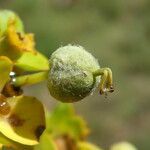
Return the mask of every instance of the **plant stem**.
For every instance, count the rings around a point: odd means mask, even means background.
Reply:
[[[24,75],[13,78],[12,82],[13,80],[13,85],[17,87],[23,86],[26,85],[30,85],[38,83],[47,79],[48,73],[48,71],[43,71],[45,72],[40,72],[27,75]]]

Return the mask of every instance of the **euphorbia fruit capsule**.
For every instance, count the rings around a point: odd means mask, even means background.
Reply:
[[[61,47],[56,50],[51,56],[49,61],[50,69],[48,77],[48,87],[51,95],[58,100],[64,102],[75,102],[80,100],[84,98],[92,92],[99,84],[100,86],[100,94],[103,94],[107,92],[113,92],[112,81],[112,73],[110,69],[108,68],[100,68],[98,61],[88,52],[82,47],[81,46],[67,45],[68,46]]]

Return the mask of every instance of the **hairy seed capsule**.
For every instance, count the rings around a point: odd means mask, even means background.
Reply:
[[[93,76],[93,72],[94,72],[100,68],[100,67],[96,59],[88,52],[82,47],[81,46],[77,46],[67,45],[68,46],[61,47],[56,50],[51,56],[50,60],[49,61],[50,66],[50,70],[48,78],[48,87],[51,95],[58,100],[62,101],[63,102],[73,102],[78,101],[84,98],[92,92],[93,90],[97,85],[100,79],[98,76],[97,78]]]

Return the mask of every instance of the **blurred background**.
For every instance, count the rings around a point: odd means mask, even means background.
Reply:
[[[82,101],[74,104],[77,112],[86,119],[91,130],[91,134],[89,140],[103,147],[108,148],[112,143],[124,140],[131,142],[137,146],[141,150],[150,150],[150,68],[150,1],[148,0],[97,0],[0,0],[0,9],[10,9],[17,12],[24,22],[26,31],[35,33],[35,37],[37,44],[37,49],[48,57],[50,56],[52,52],[62,45],[73,44],[81,45],[95,56],[99,60],[101,67],[110,67],[113,71],[114,78],[115,92],[106,98],[98,94],[98,89],[93,95],[88,97]],[[45,105],[52,109],[58,102],[52,99],[49,94],[45,85],[47,83],[42,83],[25,89],[27,94],[35,95],[44,100]]]

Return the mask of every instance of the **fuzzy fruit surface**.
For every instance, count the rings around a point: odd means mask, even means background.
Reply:
[[[73,102],[78,101],[84,98],[91,93],[95,89],[98,84],[100,80],[100,77],[94,77],[93,73],[100,68],[100,67],[97,60],[88,52],[82,47],[80,46],[66,45],[68,46],[61,47],[56,50],[51,56],[49,62],[50,65],[50,69],[48,77],[48,88],[49,90],[51,95],[58,100],[64,102]]]

